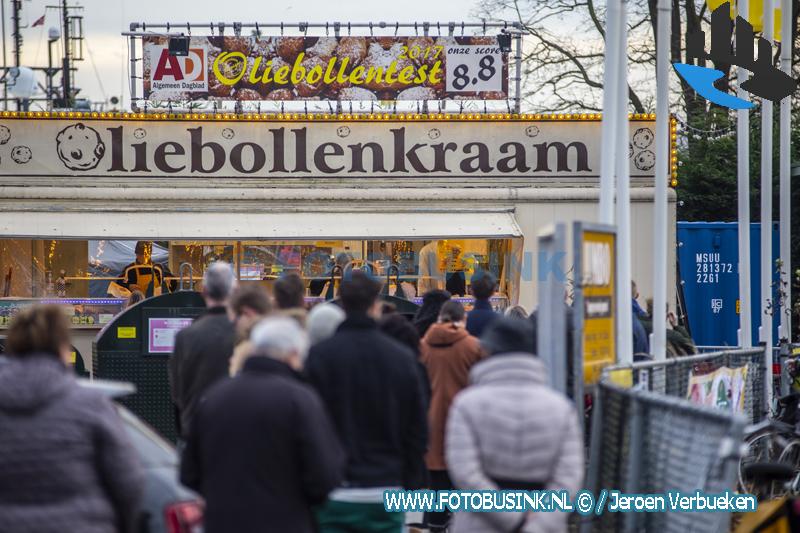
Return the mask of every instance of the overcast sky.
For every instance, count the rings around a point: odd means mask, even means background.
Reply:
[[[78,64],[77,85],[82,89],[80,96],[87,97],[93,101],[101,101],[115,95],[124,97],[124,105],[128,107],[127,74],[126,68],[127,56],[126,39],[120,35],[133,21],[158,22],[212,21],[219,22],[299,22],[348,22],[396,22],[470,20],[469,12],[475,3],[470,0],[398,0],[394,1],[338,0],[270,0],[263,2],[248,0],[86,0],[75,3],[84,7],[85,60]],[[46,17],[44,26],[30,27],[23,30],[23,45],[22,64],[30,66],[47,66],[47,29],[52,26],[59,26],[58,11],[53,9],[46,10],[45,6],[60,3],[55,0],[23,0],[22,25],[29,26],[45,13]],[[9,1],[3,0],[6,5],[6,52],[8,64],[13,63]],[[60,57],[60,46],[55,54]]]

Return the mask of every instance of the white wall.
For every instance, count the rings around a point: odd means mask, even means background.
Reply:
[[[572,223],[576,221],[597,222],[597,201],[566,199],[561,201],[529,202],[516,204],[516,218],[525,236],[524,252],[531,254],[533,277],[521,280],[519,303],[529,310],[535,308],[537,299],[538,264],[537,235],[549,225],[564,221],[567,225],[567,250],[566,271],[572,267]],[[640,304],[644,307],[647,299],[653,297],[653,242],[654,236],[652,195],[653,189],[645,188],[632,190],[631,221],[632,279],[636,281],[640,294]],[[675,263],[676,259],[675,236],[675,199],[672,193],[668,210],[669,216],[668,252],[669,262],[667,267],[668,301],[671,309],[675,310]],[[571,273],[567,273],[568,278],[573,279]]]

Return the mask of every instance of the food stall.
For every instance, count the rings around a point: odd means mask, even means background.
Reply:
[[[195,283],[212,260],[230,261],[242,283],[270,283],[284,272],[295,272],[305,279],[309,303],[322,300],[338,259],[356,268],[367,268],[388,280],[391,293],[413,301],[431,287],[447,288],[471,302],[465,288],[476,270],[490,270],[501,280],[494,306],[501,308],[518,303],[531,310],[536,301],[536,274],[545,258],[538,257],[535,235],[553,221],[596,220],[601,145],[600,115],[464,114],[334,114],[312,113],[258,114],[213,114],[34,112],[0,112],[0,271],[3,275],[0,329],[18,307],[39,300],[63,302],[76,330],[76,346],[85,355],[96,331],[123,308],[124,298],[109,298],[104,288],[121,276],[120,266],[135,260],[134,248],[139,240],[153,243],[153,260],[165,266],[175,281],[188,263]],[[630,128],[631,208],[634,276],[644,297],[650,294],[652,221],[654,115],[631,115]],[[564,273],[570,278],[570,256],[564,257]],[[674,194],[669,209],[674,221]]]

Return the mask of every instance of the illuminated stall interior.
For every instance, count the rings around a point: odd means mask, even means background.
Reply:
[[[490,271],[499,279],[499,291],[492,304],[501,309],[518,298],[519,269],[512,266],[518,263],[522,245],[522,238],[459,238],[433,240],[203,240],[152,241],[152,261],[165,267],[165,286],[174,290],[179,290],[182,275],[183,288],[199,290],[204,270],[213,261],[221,260],[230,263],[241,283],[261,283],[269,290],[275,279],[288,272],[298,273],[305,282],[307,302],[312,305],[334,295],[342,272],[352,268],[366,269],[388,281],[390,293],[419,303],[421,294],[432,288],[447,289],[470,307],[471,299],[468,294],[469,281],[476,271]],[[136,240],[79,240],[1,239],[0,244],[0,267],[2,274],[2,298],[0,302],[0,327],[5,327],[18,308],[36,301],[47,300],[65,304],[74,324],[80,327],[101,327],[124,307],[126,292],[116,287],[125,268],[135,261]]]

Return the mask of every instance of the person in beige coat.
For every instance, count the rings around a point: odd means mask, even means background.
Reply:
[[[573,499],[583,480],[584,470],[583,441],[576,410],[570,399],[548,386],[545,365],[534,354],[533,326],[530,321],[505,317],[494,320],[481,337],[481,344],[490,357],[474,366],[470,373],[470,385],[455,397],[449,413],[445,437],[446,457],[449,473],[455,488],[465,490],[567,490]],[[566,532],[568,514],[559,512],[529,513],[471,513],[455,512],[449,532],[458,533],[521,532]]]
[[[458,301],[448,300],[442,307],[437,321],[427,331],[421,343],[421,362],[425,366],[431,387],[431,399],[428,413],[429,435],[429,447],[425,458],[430,477],[430,489],[435,490],[443,490],[452,489],[452,484],[447,474],[447,467],[444,455],[444,435],[447,416],[454,396],[468,385],[469,373],[473,365],[484,356],[478,339],[470,335],[465,328],[466,312]],[[424,522],[432,533],[446,530],[449,512],[431,512],[424,515]]]

